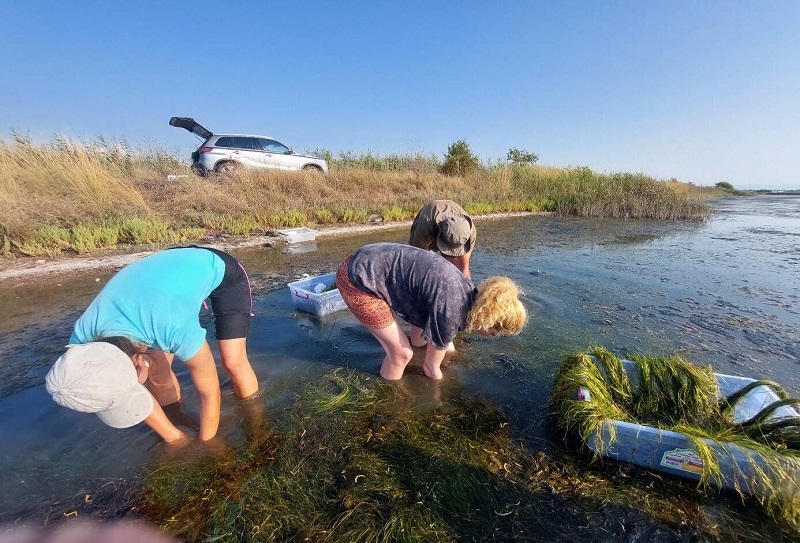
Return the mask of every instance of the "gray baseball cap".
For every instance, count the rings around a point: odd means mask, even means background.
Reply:
[[[117,347],[106,342],[92,342],[85,344],[68,346],[67,351],[56,361],[46,377],[46,388],[55,402],[62,406],[81,412],[94,413],[106,424],[115,428],[126,428],[136,425],[149,416],[153,409],[153,397],[145,387],[139,383],[136,370],[130,357]]]
[[[472,248],[470,241],[473,225],[471,218],[467,216],[459,215],[448,215],[438,220],[437,225],[439,229],[439,234],[437,240],[437,247],[443,255],[452,256],[462,256],[470,252]]]

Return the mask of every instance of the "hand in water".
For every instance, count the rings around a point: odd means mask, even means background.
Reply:
[[[188,446],[191,441],[185,432],[181,432],[179,437],[166,443],[166,447],[167,451],[171,454],[184,449]]]
[[[182,426],[191,428],[196,430],[199,429],[199,420],[187,414],[182,401],[178,401],[162,407],[163,410],[169,420],[176,426]]]

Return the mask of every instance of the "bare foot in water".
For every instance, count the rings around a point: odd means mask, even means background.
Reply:
[[[425,375],[430,378],[436,380],[441,380],[443,377],[443,375],[440,368],[430,368],[425,365],[424,364],[422,368]]]

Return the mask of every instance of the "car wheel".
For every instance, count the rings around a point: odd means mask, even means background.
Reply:
[[[313,173],[322,173],[322,169],[319,166],[311,164],[306,164],[308,165],[303,166],[302,170],[306,172]]]
[[[239,170],[239,165],[235,162],[229,161],[219,163],[215,167],[215,172],[219,174],[226,175],[232,175],[236,174]]]
[[[192,171],[197,175],[201,177],[205,177],[208,173],[202,165],[196,163],[192,165]]]

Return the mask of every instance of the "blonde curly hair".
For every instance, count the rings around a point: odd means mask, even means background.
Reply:
[[[527,313],[519,298],[523,294],[519,287],[509,278],[500,276],[494,276],[486,279],[479,284],[477,297],[468,314],[466,331],[471,332],[481,329],[492,330],[498,335],[515,335],[520,333],[527,320]]]

